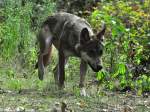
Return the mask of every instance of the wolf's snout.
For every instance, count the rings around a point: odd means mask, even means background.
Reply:
[[[102,65],[98,65],[97,67],[98,71],[102,69],[103,68]]]
[[[102,65],[98,64],[100,65],[95,65],[89,64],[92,69],[94,72],[98,72],[103,68]]]
[[[98,72],[103,68],[102,65],[97,65],[95,69],[94,70],[93,68],[94,72]]]

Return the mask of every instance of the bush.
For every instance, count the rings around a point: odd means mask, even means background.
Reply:
[[[130,86],[131,81],[135,74],[137,78],[140,74],[142,76],[146,74],[150,74],[150,70],[148,72],[149,66],[145,66],[147,72],[142,72],[138,73],[134,71],[133,73],[132,68],[133,70],[135,66],[137,66],[141,65],[144,61],[142,60],[147,60],[146,63],[149,63],[149,59],[150,59],[149,55],[146,53],[150,53],[149,45],[149,41],[148,38],[150,37],[148,31],[149,33],[148,24],[150,24],[150,23],[148,19],[150,15],[149,14],[147,10],[148,8],[147,3],[148,5],[148,0],[144,0],[146,1],[144,3],[139,1],[109,1],[105,2],[105,1],[99,3],[98,7],[94,11],[89,18],[89,20],[91,24],[95,29],[99,29],[100,31],[100,25],[104,22],[106,23],[107,27],[106,39],[105,44],[105,55],[103,56],[104,60],[104,65],[109,72],[110,76],[110,79],[113,80],[113,78],[119,78],[120,82],[120,87],[121,85],[124,89],[126,86]],[[104,73],[99,72],[98,77],[102,80],[101,78],[105,79]]]

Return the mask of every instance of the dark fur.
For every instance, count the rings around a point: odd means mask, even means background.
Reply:
[[[69,56],[75,56],[80,58],[81,59],[80,70],[80,87],[84,87],[84,81],[87,68],[87,65],[91,65],[90,66],[93,70],[93,71],[97,72],[102,69],[102,67],[101,62],[99,58],[102,56],[103,48],[103,43],[102,45],[103,40],[103,36],[105,32],[106,27],[104,25],[101,31],[96,35],[94,34],[90,25],[87,21],[77,16],[67,13],[58,13],[56,14],[51,16],[47,18],[48,19],[44,22],[38,35],[38,39],[40,46],[40,52],[38,58],[38,62],[36,66],[38,69],[39,80],[43,80],[44,71],[44,67],[48,64],[50,55],[51,53],[51,45],[53,44],[56,48],[58,51],[58,55],[59,61],[57,65],[54,70],[54,74],[55,80],[58,83],[59,87],[63,87],[64,85],[65,76],[65,72],[64,68]]]

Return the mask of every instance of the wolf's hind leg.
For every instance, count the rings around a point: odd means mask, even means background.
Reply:
[[[42,28],[40,33],[39,34],[39,38],[38,36],[39,40],[40,48],[40,52],[38,58],[38,75],[40,80],[43,80],[44,72],[44,65],[45,67],[48,63],[51,52],[52,38],[52,36],[48,27],[49,26],[43,26],[43,28]]]
[[[50,46],[48,52],[48,53],[43,56],[43,63],[45,68],[47,65],[49,65],[50,61],[49,62],[52,50],[52,46]]]
[[[44,70],[43,58],[43,54],[40,53],[38,57],[38,76],[40,80],[43,80]]]
[[[59,73],[58,68],[59,70],[58,65],[60,63],[58,63],[53,70],[54,74],[55,83],[58,85],[59,85]],[[67,63],[68,59],[66,56],[65,61],[65,65]]]

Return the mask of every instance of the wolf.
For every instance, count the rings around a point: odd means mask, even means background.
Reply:
[[[62,88],[64,87],[65,73],[65,65],[67,61],[70,56],[74,56],[79,58],[81,59],[80,68],[80,80],[79,85],[81,88],[84,87],[84,82],[87,69],[88,65],[91,67],[94,72],[98,72],[102,69],[101,58],[101,57],[103,53],[104,45],[103,46],[104,34],[106,29],[106,25],[104,23],[101,29],[101,31],[96,34],[95,35],[90,24],[84,19],[72,14],[64,12],[59,12],[61,13],[56,13],[48,17],[43,23],[37,36],[40,48],[39,54],[38,57],[38,61],[36,65],[36,68],[38,68],[38,76],[40,80],[43,80],[44,72],[44,67],[46,67],[49,63],[52,48],[52,44],[55,46],[58,51],[58,63],[54,69],[54,77],[55,81],[58,85],[58,87]]]

